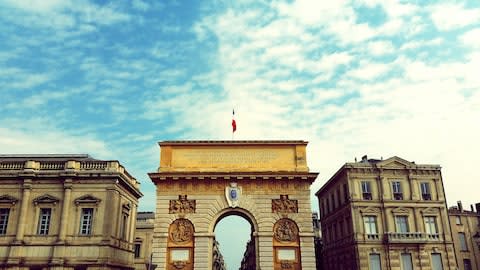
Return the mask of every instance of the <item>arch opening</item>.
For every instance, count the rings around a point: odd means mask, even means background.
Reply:
[[[256,227],[255,223],[246,211],[229,209],[231,210],[226,211],[219,214],[212,227],[213,232],[215,236],[213,246],[213,256],[212,260],[213,270],[217,270],[224,269],[228,270],[249,269],[256,269],[257,249],[257,245],[255,236]]]

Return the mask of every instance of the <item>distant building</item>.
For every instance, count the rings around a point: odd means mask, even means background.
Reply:
[[[323,269],[322,252],[323,247],[321,235],[321,229],[319,217],[317,212],[313,212],[315,213],[312,213],[312,218],[314,237],[314,243],[316,262],[316,270],[321,270]]]
[[[139,182],[127,172],[118,161],[97,160],[87,155],[0,155],[0,268],[5,269],[107,269],[133,269],[135,219],[138,201],[142,194],[139,189]]]
[[[220,250],[218,241],[214,240],[213,243],[213,250],[212,255],[213,253],[212,264],[212,270],[225,270],[227,269],[222,255]]]
[[[154,212],[137,212],[137,220],[135,234],[134,254],[135,268],[137,270],[153,270],[157,266],[151,265],[151,259],[153,239],[153,233],[155,218]]]
[[[448,211],[454,242],[457,261],[460,270],[465,270],[480,269],[480,203],[476,203],[476,210],[472,205],[470,211],[463,209],[462,203],[459,201],[456,207],[450,207]]]
[[[385,160],[368,159],[365,155],[360,162],[345,163],[316,194],[319,201],[323,248],[323,257],[325,269],[368,269],[407,270],[411,269],[434,270],[456,270],[454,248],[449,224],[440,165],[421,165],[396,157]]]

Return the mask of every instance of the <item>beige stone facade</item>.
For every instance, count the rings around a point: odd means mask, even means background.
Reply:
[[[1,155],[0,160],[0,182],[2,186],[0,190],[0,267],[6,269],[133,269],[133,241],[138,200],[142,195],[139,190],[139,183],[116,161],[107,161],[94,159],[86,155]]]
[[[456,265],[452,235],[450,229],[440,167],[436,165],[421,165],[396,157],[385,160],[368,159],[365,155],[361,162],[345,163],[316,194],[319,201],[323,243],[323,257],[325,269],[389,269],[455,270]]]
[[[151,259],[153,240],[153,236],[155,216],[154,212],[138,212],[137,215],[135,235],[134,252],[134,261],[136,270],[151,270],[155,269],[155,266],[151,264]]]
[[[213,269],[212,253],[215,227],[218,221],[229,215],[238,215],[244,217],[251,223],[256,255],[256,270],[282,269],[315,269],[315,260],[309,186],[318,174],[309,172],[306,161],[306,142],[302,141],[170,141],[160,143],[161,153],[159,172],[148,174],[156,186],[157,199],[153,251],[153,262],[160,269],[174,269],[178,266],[184,269],[207,270]]]
[[[449,208],[448,212],[454,241],[457,263],[460,270],[465,270],[480,269],[480,203],[477,203],[475,208],[472,206],[470,210],[464,209],[461,202],[459,201],[457,206]]]

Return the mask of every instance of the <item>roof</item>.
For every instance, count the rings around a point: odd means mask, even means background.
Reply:
[[[159,142],[159,146],[176,145],[210,145],[208,146],[215,145],[305,145],[309,143],[307,141],[299,140],[175,140],[171,141],[163,141]]]
[[[42,161],[65,161],[69,160],[80,161],[100,161],[94,158],[87,154],[0,154],[0,161],[25,161],[29,160]]]
[[[138,212],[137,215],[137,219],[154,219],[155,217],[155,216],[154,212]]]

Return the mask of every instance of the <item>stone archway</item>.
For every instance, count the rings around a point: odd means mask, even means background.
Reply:
[[[225,216],[233,214],[242,216],[249,221],[254,229],[252,235],[255,240],[255,259],[256,269],[283,269],[288,263],[276,263],[274,255],[280,253],[288,255],[288,245],[295,245],[297,255],[295,269],[311,269],[315,267],[315,261],[309,187],[318,174],[309,172],[306,161],[306,142],[302,141],[169,141],[160,143],[161,149],[160,166],[158,172],[148,174],[156,186],[157,202],[152,261],[161,269],[180,269],[184,266],[192,265],[195,270],[212,270],[214,229],[217,222]],[[172,246],[168,239],[171,226],[176,220],[188,220],[194,228],[191,250],[193,257],[182,256],[173,257],[169,250]],[[274,227],[286,220],[294,222],[297,232],[295,242],[275,242]]]

